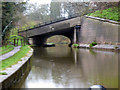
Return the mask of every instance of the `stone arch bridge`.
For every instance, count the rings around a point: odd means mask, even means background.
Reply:
[[[28,38],[28,40],[30,44],[39,46],[45,44],[46,40],[50,37],[56,35],[61,35],[65,36],[69,38],[71,42],[70,45],[74,44],[72,43],[77,43],[78,41],[78,37],[77,32],[79,32],[81,21],[80,23],[81,19],[79,16],[72,16],[74,17],[64,18],[60,19],[53,22],[48,22],[41,25],[38,25],[33,28],[23,31],[19,31],[18,33],[20,36],[24,36],[24,37]]]

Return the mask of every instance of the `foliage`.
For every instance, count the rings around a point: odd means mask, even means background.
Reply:
[[[98,44],[94,41],[95,42],[93,42],[90,44],[89,45],[90,48]]]
[[[18,15],[18,13],[19,11],[19,14],[23,14],[23,12],[25,9],[25,2],[20,3],[12,2],[2,2],[2,29],[3,29],[12,21],[11,25],[9,25],[9,26],[6,30],[2,38],[4,39],[6,31],[7,33],[7,30],[9,34],[9,30],[13,28],[13,26],[14,28],[17,22],[20,18],[19,16],[21,15]]]
[[[40,23],[45,22],[47,21],[50,20],[50,15],[49,14],[50,13],[50,10],[49,10],[50,9],[50,6],[48,4],[44,4],[44,5],[39,5],[38,4],[36,5],[36,4],[28,4],[28,10],[26,11],[27,12],[27,18],[28,18],[28,21],[35,21]],[[27,12],[28,11],[28,12]]]
[[[94,13],[90,13],[87,15],[91,16],[98,17],[106,19],[108,19],[116,21],[120,21],[120,15],[119,17],[120,13],[119,11],[120,7],[114,7],[112,8],[107,8],[109,9],[95,11]]]
[[[73,44],[72,47],[77,48],[79,45],[80,44]]]
[[[38,24],[34,22],[28,22],[28,23],[21,26],[22,27],[17,27],[10,30],[10,36],[13,35],[18,35],[18,31],[23,31],[27,30],[31,28],[32,28],[36,27],[34,26]]]
[[[77,13],[79,13],[81,15],[85,14],[87,12],[87,8],[85,7],[86,3],[81,2],[77,3],[79,2],[74,3],[66,2],[54,2],[54,0],[51,0],[51,3],[49,4],[42,5],[34,4],[28,5],[27,16],[28,19],[34,21],[36,21],[40,23],[47,22],[52,20],[53,21],[58,19],[62,17],[66,17],[66,18]]]
[[[17,35],[11,35],[8,39],[8,43],[9,41],[12,45],[14,43],[14,39],[16,39],[16,42],[15,42],[17,45],[17,38],[18,40],[18,45],[21,45],[21,39],[23,44],[24,40],[23,42],[24,39],[25,38]]]
[[[22,46],[20,51],[19,51],[15,54],[9,58],[6,59],[2,61],[0,61],[0,69],[3,70],[15,64],[19,61],[21,61],[21,58],[25,56],[28,52],[30,49],[28,46]]]
[[[5,72],[0,72],[0,75],[7,75],[7,73]]]
[[[28,22],[30,23],[26,24],[19,28],[18,29],[22,31],[32,28],[34,28],[35,25],[38,25],[34,22]]]
[[[58,18],[60,18],[61,12],[61,3],[59,2],[51,2],[50,9],[50,17],[53,21],[54,20]]]

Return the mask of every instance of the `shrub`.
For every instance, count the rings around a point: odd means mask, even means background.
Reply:
[[[77,44],[73,44],[72,47],[76,48],[80,45]]]
[[[90,44],[89,45],[90,48],[98,44],[94,41],[95,42],[93,42]]]

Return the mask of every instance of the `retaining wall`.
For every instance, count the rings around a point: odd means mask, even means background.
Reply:
[[[120,25],[119,25],[120,23],[115,22],[115,21],[104,19],[92,17],[85,17],[87,16],[83,17],[82,23],[81,26],[81,31],[80,29],[78,36],[79,34],[78,43],[80,44],[84,44],[82,43],[87,44],[89,44],[94,41],[101,43],[106,43],[104,42],[109,43],[120,43],[120,39],[119,39],[118,35],[120,31],[119,28],[120,30]]]
[[[4,89],[8,88],[6,89],[14,87],[17,83],[21,81],[21,80],[25,74],[26,73],[30,70],[31,64],[30,57],[32,56],[33,50],[32,48],[29,52],[29,54],[28,52],[26,56],[22,58],[22,61],[19,61],[18,64],[11,66],[13,67],[8,68],[5,70],[3,71],[5,72],[9,75],[4,75],[0,76],[0,90],[3,89]]]

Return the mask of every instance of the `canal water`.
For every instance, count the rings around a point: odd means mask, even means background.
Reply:
[[[54,47],[49,47],[45,48],[39,47],[33,47],[34,51],[34,53],[31,59],[32,64],[31,69],[29,73],[18,85],[15,86],[18,88],[87,88],[91,86],[91,85],[98,84],[105,86],[107,88],[118,88],[118,53],[105,51],[101,51],[85,49],[73,49],[69,47],[65,46],[58,46]]]

